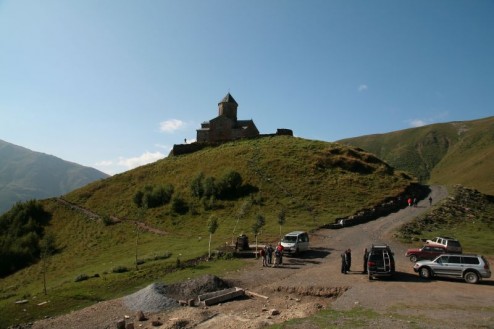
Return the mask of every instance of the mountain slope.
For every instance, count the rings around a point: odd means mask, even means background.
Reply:
[[[392,132],[386,134],[368,135],[340,140],[339,142],[361,148],[374,154],[396,168],[407,172],[417,177],[420,181],[434,183],[450,185],[459,184],[475,188],[487,194],[494,194],[494,177],[491,172],[494,167],[494,116],[483,119],[468,121],[444,123]]]
[[[83,166],[57,158],[53,156],[37,152],[0,140],[0,214],[9,209],[15,202],[33,199],[42,199],[62,195],[96,180],[108,177],[108,175],[95,169]]]
[[[163,280],[165,273],[172,273],[208,253],[209,237],[213,250],[222,250],[227,256],[230,249],[225,249],[240,233],[245,233],[253,246],[256,240],[253,228],[263,217],[264,223],[257,235],[260,244],[278,242],[281,234],[296,230],[311,230],[334,222],[338,218],[376,209],[376,205],[397,201],[404,193],[411,194],[410,187],[417,188],[414,180],[393,168],[369,153],[340,144],[283,136],[276,136],[228,143],[182,156],[171,157],[86,185],[63,196],[39,201],[51,216],[49,225],[44,228],[46,235],[52,237],[57,250],[47,261],[49,267],[47,283],[50,295],[49,307],[53,315],[61,310],[75,309],[102,300],[132,292],[136,287]],[[41,261],[1,279],[4,287],[13,287],[3,291],[5,298],[0,304],[16,307],[14,301],[22,296],[42,291],[44,282],[39,278],[45,264]],[[191,187],[198,177],[204,176],[204,182],[222,183],[226,174],[233,171],[241,176],[241,185],[234,194],[221,197],[196,197]],[[154,191],[161,186],[172,186],[173,194],[170,202],[154,207],[137,207],[136,196],[143,191]],[[34,306],[22,314],[19,322],[26,322],[50,314],[47,309]],[[225,263],[205,262],[198,266],[212,274],[217,266],[228,266],[228,270],[234,270],[243,264],[236,259]],[[194,274],[196,268],[190,269],[174,273],[175,281]],[[208,231],[208,221],[217,218],[218,228],[211,236]],[[283,211],[285,215],[284,223],[279,225],[279,215]],[[83,282],[73,278],[87,278]]]

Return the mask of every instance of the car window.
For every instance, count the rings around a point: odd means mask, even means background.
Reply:
[[[283,240],[283,242],[291,243],[295,243],[297,241],[297,237],[295,236],[285,236]]]
[[[456,247],[460,247],[460,243],[457,241],[451,240],[448,242],[448,246]]]
[[[448,261],[448,256],[440,256],[442,257],[438,257],[436,261],[436,262],[440,264],[447,263]]]
[[[431,251],[432,248],[428,246],[426,246],[422,248],[422,251],[428,251],[426,252]]]
[[[449,256],[449,258],[448,262],[450,263],[461,264],[461,257],[459,256]]]
[[[432,249],[432,251],[437,252],[444,252],[444,249],[443,248],[435,247],[430,249]]]
[[[478,258],[476,257],[462,257],[462,263],[467,264],[472,264],[476,265],[480,264],[480,262]]]

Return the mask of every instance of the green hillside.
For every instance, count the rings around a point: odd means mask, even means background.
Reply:
[[[208,220],[213,217],[218,220],[219,227],[212,237],[213,249],[219,249],[232,242],[233,237],[243,232],[254,242],[252,228],[259,216],[265,218],[265,224],[260,230],[259,243],[275,242],[281,234],[296,229],[310,230],[334,222],[336,218],[350,215],[401,194],[413,182],[407,175],[397,172],[371,154],[339,144],[282,136],[234,142],[182,156],[168,158],[88,185],[64,196],[63,200],[56,198],[42,201],[43,208],[51,214],[51,220],[45,231],[54,236],[57,249],[52,256],[0,280],[0,304],[17,317],[17,322],[26,322],[38,317],[82,307],[98,301],[123,295],[156,280],[172,281],[195,275],[202,270],[212,274],[218,271],[233,270],[241,265],[241,261],[211,262],[173,274],[172,269],[180,268],[189,261],[208,254]],[[221,183],[230,172],[239,173],[242,185],[229,195],[204,198],[196,197],[191,186],[202,175],[204,181]],[[135,201],[139,192],[155,190],[161,186],[172,186],[173,192],[170,202],[158,207],[138,207]],[[26,311],[20,313],[14,301],[34,297],[51,300],[43,309],[31,304],[22,306]],[[283,210],[287,220],[281,228],[278,222],[278,216]],[[43,297],[43,281],[45,277],[49,297]],[[135,223],[141,222],[154,229],[155,234]],[[76,282],[75,278],[88,280]]]
[[[361,148],[374,154],[396,168],[412,174],[422,182],[450,185],[459,184],[477,189],[486,194],[494,194],[494,177],[491,172],[494,167],[494,116],[478,120],[444,123],[392,132],[387,134],[371,135],[345,139],[338,142]]]

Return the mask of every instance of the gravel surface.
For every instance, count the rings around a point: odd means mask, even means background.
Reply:
[[[166,296],[166,287],[164,284],[154,283],[135,293],[128,296],[124,297],[124,301],[125,305],[129,310],[135,311],[142,311],[146,313],[153,313],[172,309],[179,306],[177,300]]]
[[[177,293],[187,288],[190,294],[200,291],[220,288],[212,277],[202,278],[203,282],[189,282],[172,288],[154,284],[123,299],[101,303],[67,315],[34,323],[33,328],[116,328],[116,321],[127,316],[127,323],[133,322],[135,328],[216,328],[254,329],[296,318],[304,318],[324,309],[340,311],[371,310],[380,316],[369,318],[365,315],[348,315],[341,312],[324,325],[328,327],[363,328],[494,328],[494,282],[490,279],[473,286],[456,280],[422,280],[412,271],[412,264],[404,255],[407,247],[393,240],[391,235],[394,229],[429,209],[428,201],[422,201],[415,207],[408,208],[368,223],[336,230],[324,229],[313,232],[310,236],[311,250],[300,257],[285,257],[283,266],[278,268],[263,267],[260,260],[247,260],[248,266],[241,270],[226,274],[224,280],[253,293],[246,297],[207,307],[171,307],[177,301]],[[374,243],[388,243],[395,254],[397,274],[392,280],[370,280],[362,273],[362,250]],[[351,271],[346,275],[340,273],[340,253],[351,247],[353,258]],[[448,196],[445,188],[434,186],[431,193],[435,203]],[[138,322],[135,318],[135,310],[145,310],[147,320]],[[289,328],[320,328],[306,321]]]

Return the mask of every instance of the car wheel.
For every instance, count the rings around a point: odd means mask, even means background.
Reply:
[[[479,276],[474,272],[470,271],[465,273],[464,278],[467,283],[471,283],[474,284],[479,282]]]
[[[368,270],[368,280],[371,281],[373,277],[372,276],[370,272]]]
[[[417,262],[417,256],[415,255],[411,255],[409,259],[410,259],[410,261],[414,263]]]
[[[430,279],[431,277],[431,273],[430,269],[426,267],[423,267],[419,269],[419,276],[422,278],[426,279]]]

